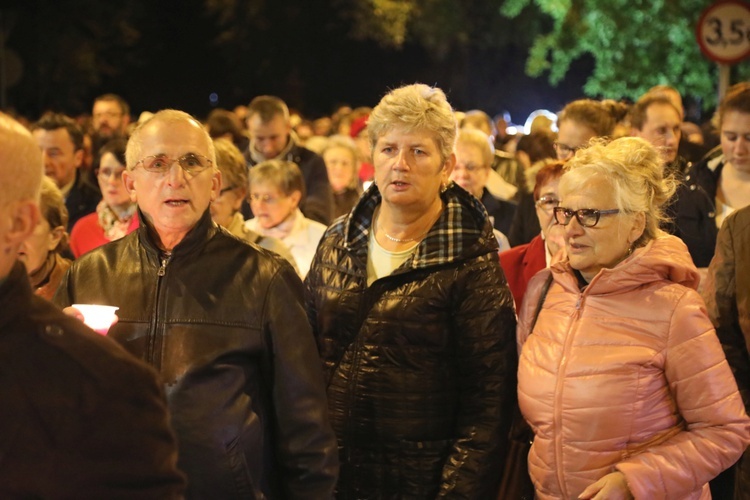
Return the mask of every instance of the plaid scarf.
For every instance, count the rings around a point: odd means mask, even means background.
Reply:
[[[412,256],[404,262],[397,272],[401,272],[449,263],[462,258],[467,258],[498,251],[498,245],[493,233],[489,217],[481,202],[452,182],[440,192],[445,209],[416,249]],[[374,183],[362,196],[356,206],[347,216],[340,218],[333,224],[333,231],[344,233],[344,245],[366,262],[369,232],[372,225],[374,212],[383,199],[377,187]]]

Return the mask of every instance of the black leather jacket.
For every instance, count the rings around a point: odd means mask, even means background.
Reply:
[[[336,498],[444,498],[495,499],[506,453],[505,445],[516,388],[516,363],[515,320],[512,298],[499,264],[498,249],[486,211],[477,199],[454,184],[442,194],[446,209],[410,259],[391,274],[367,285],[367,251],[373,211],[381,199],[376,186],[371,186],[349,216],[337,220],[324,235],[306,279],[309,313],[325,366],[331,419],[340,444],[341,472]]]
[[[155,367],[162,376],[180,448],[180,468],[188,474],[188,498],[331,498],[337,475],[336,443],[326,416],[326,401],[319,359],[304,309],[302,284],[290,264],[274,254],[242,242],[212,223],[208,209],[198,223],[167,256],[154,245],[147,222],[130,235],[86,254],[74,263],[54,300],[63,307],[75,303],[101,303],[119,306],[119,321],[108,333],[128,350]]]

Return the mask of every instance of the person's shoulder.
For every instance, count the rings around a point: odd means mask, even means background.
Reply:
[[[43,363],[45,377],[78,378],[83,383],[91,383],[101,389],[121,386],[134,378],[153,378],[153,371],[124,350],[119,344],[94,332],[77,319],[67,316],[52,304],[37,297],[32,297],[31,311],[23,326],[24,331],[17,332],[17,337],[26,337],[18,343],[27,347],[21,354],[25,357],[23,363]]]

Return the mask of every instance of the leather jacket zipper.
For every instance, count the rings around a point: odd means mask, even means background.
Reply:
[[[162,278],[166,275],[166,269],[170,261],[172,256],[170,252],[166,252],[160,255],[160,266],[157,272],[157,278],[155,288],[155,303],[153,307],[148,341],[147,358],[148,363],[155,367],[159,372],[160,368],[160,363],[156,364],[155,353],[158,334],[157,330],[158,326],[159,310],[161,301],[160,298]]]

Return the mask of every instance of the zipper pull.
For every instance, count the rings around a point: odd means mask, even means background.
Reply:
[[[171,257],[171,253],[165,253],[161,258],[161,265],[157,273],[159,277],[163,277],[165,275],[166,269],[167,266]]]
[[[583,294],[579,294],[575,307],[577,311],[580,310],[581,303],[583,298]]]

